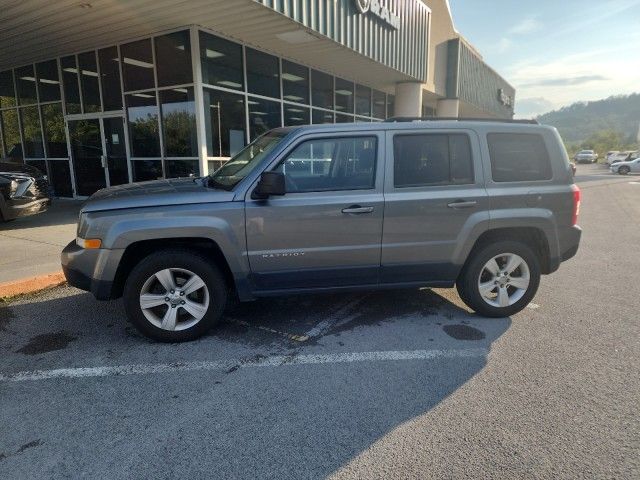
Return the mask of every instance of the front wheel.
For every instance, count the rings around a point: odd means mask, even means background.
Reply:
[[[628,175],[630,172],[630,168],[627,166],[621,166],[618,171],[619,174],[624,175]]]
[[[153,339],[165,342],[179,342],[193,340],[203,335],[218,322],[223,313],[227,298],[227,286],[219,270],[207,259],[195,253],[179,250],[165,250],[149,255],[133,268],[126,282],[123,295],[126,313],[130,321],[141,333]]]
[[[472,309],[482,316],[491,317],[505,317],[513,315],[525,308],[536,294],[541,276],[539,260],[533,251],[525,244],[515,241],[502,241],[476,249],[461,273],[457,282],[457,289],[462,300]]]

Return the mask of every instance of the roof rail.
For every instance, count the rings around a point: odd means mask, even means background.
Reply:
[[[536,119],[506,119],[484,118],[453,117],[392,117],[385,120],[385,123],[407,122],[430,121],[461,121],[484,122],[510,123],[519,124],[540,124]]]

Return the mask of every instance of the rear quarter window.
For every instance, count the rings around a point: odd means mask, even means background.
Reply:
[[[543,138],[540,134],[491,133],[487,135],[493,182],[545,181],[552,179],[552,171],[550,157]]]

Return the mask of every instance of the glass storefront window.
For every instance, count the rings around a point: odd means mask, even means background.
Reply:
[[[24,158],[44,158],[44,149],[42,141],[42,132],[38,110],[38,106],[34,106],[24,107],[20,109],[21,117],[22,130],[24,142]]]
[[[68,160],[49,160],[49,181],[53,188],[55,196],[62,197],[73,197],[73,192],[71,184],[71,178],[69,162]]]
[[[329,75],[312,69],[311,74],[312,98],[312,105],[316,107],[323,108],[330,110],[333,110],[334,106],[333,93],[333,77]]]
[[[356,84],[356,114],[363,116],[371,116],[371,104],[372,92],[371,88]]]
[[[284,126],[291,126],[306,125],[310,123],[310,115],[309,108],[303,107],[296,105],[285,104],[284,105]]]
[[[157,79],[159,87],[166,86],[186,84],[193,82],[191,54],[190,32],[187,30],[156,37],[154,40],[156,57]]]
[[[68,156],[66,137],[62,107],[60,103],[54,103],[41,106],[45,142],[46,154],[47,158],[63,158]]]
[[[309,69],[305,67],[286,60],[282,60],[282,73],[283,95],[283,99],[299,103],[309,104]]]
[[[265,100],[254,97],[249,97],[248,101],[250,142],[259,136],[274,128],[281,127],[281,106],[280,102]]]
[[[83,109],[84,113],[91,113],[101,111],[101,105],[99,83],[99,77],[97,69],[97,64],[95,52],[91,51],[78,55],[82,95]]]
[[[129,137],[132,157],[160,157],[158,114],[155,92],[151,91],[126,95],[127,115],[129,127]]]
[[[195,112],[194,94],[192,86],[188,88],[177,88],[159,91],[160,99],[165,156],[170,157],[198,157]]]
[[[61,58],[61,64],[63,80],[63,85],[65,100],[66,114],[74,114],[81,113],[80,98],[78,78],[78,70],[75,56],[70,56]]]
[[[98,58],[100,70],[100,77],[102,92],[103,107],[105,111],[122,110],[122,102],[120,81],[119,60],[117,51],[117,47],[113,47],[105,48],[98,51]]]
[[[16,106],[15,92],[13,74],[12,70],[7,70],[9,71],[0,72],[0,108],[3,108]]]
[[[348,113],[354,113],[354,83],[336,77],[335,82],[335,110]]]
[[[203,83],[228,88],[242,90],[244,86],[243,58],[241,45],[235,43],[203,32],[199,32],[200,44],[200,58],[201,60]]]
[[[150,39],[146,39],[122,45],[120,49],[122,62],[124,91],[134,91],[155,88],[153,59]]]
[[[373,90],[372,95],[372,103],[373,107],[372,116],[379,119],[386,119],[386,102],[385,93],[377,90]]]
[[[277,57],[246,47],[246,60],[247,76],[248,92],[259,95],[275,98],[280,98],[280,88],[279,61]]]
[[[60,101],[61,97],[57,62],[56,59],[36,64],[36,70],[39,98],[40,102]]]
[[[165,163],[166,170],[166,174],[167,178],[173,178],[195,176],[200,176],[199,165],[199,160],[166,160]]]
[[[42,174],[47,175],[48,175],[46,160],[26,160],[25,162],[29,165],[34,167],[38,169]]]
[[[332,112],[322,111],[324,110],[312,109],[312,124],[334,124],[334,115]]]
[[[133,177],[133,181],[136,182],[155,180],[163,178],[162,167],[162,162],[158,158],[153,160],[135,160],[131,161]]]
[[[0,111],[0,120],[3,137],[5,156],[13,159],[22,160],[23,158],[21,138],[19,128],[17,113],[17,109],[12,109],[8,110]]]
[[[205,88],[204,93],[206,139],[207,145],[207,153],[209,157],[232,157],[246,145],[246,117],[244,96],[236,94]]]
[[[36,83],[33,65],[28,65],[15,70],[15,75],[16,87],[19,103],[21,105],[28,105],[37,103]]]
[[[395,96],[393,95],[387,95],[387,114],[386,118],[390,118],[394,117],[395,113],[394,114],[395,106]]]
[[[355,118],[351,115],[336,113],[335,120],[336,123],[353,123]]]

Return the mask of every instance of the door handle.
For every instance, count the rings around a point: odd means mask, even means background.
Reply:
[[[458,200],[456,201],[448,204],[447,206],[450,208],[458,209],[465,208],[469,208],[473,207],[477,205],[477,201],[472,201]]]
[[[371,213],[374,211],[374,207],[370,206],[367,206],[363,207],[359,205],[352,205],[352,206],[342,209],[342,213],[349,214],[360,214]]]

